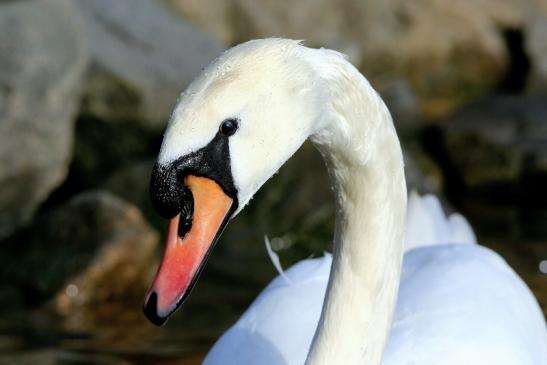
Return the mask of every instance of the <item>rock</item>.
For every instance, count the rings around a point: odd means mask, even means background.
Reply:
[[[467,106],[450,117],[437,121],[437,132],[430,134],[425,141],[432,155],[443,169],[446,195],[471,222],[480,236],[498,240],[515,240],[520,247],[527,239],[542,240],[547,232],[543,219],[547,216],[547,196],[544,191],[547,181],[547,95],[510,96],[504,95],[490,96]]]
[[[164,0],[167,5],[177,14],[186,20],[201,28],[215,38],[219,40],[223,44],[228,45],[233,44],[237,36],[236,26],[234,24],[234,17],[231,17],[233,5],[231,1],[199,0]]]
[[[508,37],[523,35],[527,51],[539,75],[545,75],[545,30],[547,7],[546,1],[496,0],[453,2],[433,0],[412,3],[402,0],[387,2],[349,0],[291,1],[269,1],[235,0],[219,4],[214,0],[164,0],[182,17],[200,26],[226,44],[233,44],[253,38],[272,36],[281,36],[307,40],[308,45],[331,47],[347,53],[351,61],[358,65],[378,88],[401,79],[406,80],[417,93],[420,108],[430,115],[437,116],[445,113],[493,88],[498,88],[513,70],[513,52],[520,52]]]
[[[151,160],[140,161],[123,166],[118,170],[116,171],[105,180],[103,187],[107,190],[140,207],[150,202],[149,189],[150,178],[155,160],[149,159]]]
[[[531,62],[530,88],[537,90],[547,90],[547,14],[547,3],[543,11],[531,15],[529,20],[526,25],[525,29],[526,41],[526,50]]]
[[[142,99],[138,89],[113,73],[95,63],[88,68],[86,84],[82,97],[82,103],[80,109],[80,118],[91,119],[101,121],[105,121],[112,124],[119,124],[126,123],[142,129],[144,123],[134,123],[144,119],[141,109]]]
[[[64,178],[70,161],[73,138],[72,134],[74,117],[78,104],[87,55],[81,35],[81,22],[69,1],[57,0],[45,0],[40,2],[26,1],[9,2],[0,4],[0,166],[0,211],[0,238],[7,236],[17,227],[29,221],[37,207]]]
[[[165,221],[154,209],[150,198],[149,189],[150,178],[153,166],[155,162],[155,158],[153,159],[143,160],[129,163],[115,171],[103,181],[101,188],[110,192],[139,207],[146,218],[153,226],[163,230],[165,229]]]
[[[76,196],[65,205],[48,214],[41,217],[28,229],[9,239],[2,247],[2,257],[18,257],[13,262],[3,262],[3,277],[20,289],[28,304],[35,305],[57,293],[55,300],[55,308],[62,314],[67,314],[79,309],[94,305],[124,301],[137,298],[139,302],[156,267],[156,249],[158,245],[159,236],[143,218],[138,208],[109,193],[102,191],[89,191]]]
[[[190,81],[198,74],[201,69],[221,53],[222,49],[220,45],[205,33],[171,15],[167,9],[159,2],[143,0],[122,0],[114,2],[107,0],[79,0],[75,2],[85,18],[85,32],[93,61],[104,77],[104,70],[115,76],[114,82],[121,80],[131,88],[137,91],[140,101],[137,113],[141,113],[143,121],[150,127],[156,129],[163,129],[179,94]],[[90,78],[95,77],[91,71]]]
[[[445,120],[438,123],[442,131],[443,147],[448,163],[467,188],[474,189],[484,188],[499,184],[509,185],[518,188],[526,177],[539,176],[547,176],[547,97],[542,95],[536,96],[493,96],[474,103],[464,108]]]
[[[116,171],[130,165],[134,162],[155,158],[159,149],[162,137],[160,132],[154,133],[128,121],[114,123],[85,115],[81,115],[77,123],[75,132],[76,138],[74,149],[74,156],[70,172],[69,179],[71,184],[81,190],[95,188],[103,185],[106,178]],[[144,175],[140,177],[148,182],[149,176]]]
[[[179,14],[202,27],[227,44],[232,44],[253,38],[272,36],[281,36],[305,40],[310,46],[323,46],[337,49],[348,54],[351,61],[357,64],[373,82],[377,86],[399,79],[407,80],[417,93],[421,108],[431,115],[439,115],[498,85],[510,68],[510,51],[504,37],[504,30],[520,30],[526,25],[528,14],[536,12],[539,2],[515,0],[496,0],[455,2],[432,0],[413,2],[399,0],[387,2],[351,0],[310,0],[297,2],[272,0],[258,2],[251,0],[233,0],[218,7],[216,0],[166,0]]]
[[[159,241],[159,234],[151,228],[143,218],[138,208],[106,192],[97,191],[82,194],[73,199],[64,212],[65,216],[56,217],[61,220],[74,216],[79,217],[70,225],[64,225],[74,229],[74,233],[79,236],[71,238],[72,241],[81,240],[81,246],[77,256],[84,260],[91,253],[92,255],[88,265],[80,267],[76,274],[66,281],[56,297],[56,307],[62,314],[83,306],[119,301],[126,303],[129,297],[140,301],[157,267],[156,252]],[[84,246],[88,246],[91,250],[86,253]]]

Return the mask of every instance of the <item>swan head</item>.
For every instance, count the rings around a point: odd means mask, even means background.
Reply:
[[[321,90],[313,76],[313,71],[306,59],[307,52],[316,51],[303,47],[296,41],[281,39],[267,39],[247,42],[228,50],[206,68],[181,96],[169,122],[151,180],[150,192],[154,206],[161,215],[170,220],[165,254],[155,279],[145,298],[144,312],[153,323],[160,325],[180,306],[194,285],[212,247],[227,223],[244,207],[256,192],[302,144],[307,138],[318,130],[321,118]]]

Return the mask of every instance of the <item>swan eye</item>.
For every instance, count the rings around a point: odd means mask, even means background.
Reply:
[[[222,122],[222,123],[220,127],[220,133],[225,136],[230,136],[234,134],[237,131],[238,127],[238,120],[236,119],[227,119]]]

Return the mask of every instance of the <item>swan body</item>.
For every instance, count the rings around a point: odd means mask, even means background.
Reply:
[[[144,310],[150,321],[161,325],[187,297],[213,245],[226,223],[237,215],[257,191],[309,137],[324,157],[332,180],[336,204],[335,227],[332,256],[305,261],[288,270],[286,276],[275,279],[207,357],[206,363],[331,365],[336,364],[495,364],[514,365],[547,363],[545,322],[528,288],[495,253],[473,243],[473,232],[462,217],[423,213],[441,207],[435,199],[411,197],[408,217],[402,150],[388,109],[366,79],[340,54],[332,50],[306,48],[296,41],[281,39],[268,39],[246,42],[227,51],[205,69],[182,94],[170,120],[152,177],[151,192],[155,208],[170,220],[166,251],[155,280],[146,296]],[[451,237],[466,244],[439,241],[439,237]]]
[[[411,194],[408,208],[406,247],[397,304],[390,334],[382,361],[383,365],[415,364],[420,365],[455,365],[468,364],[529,365],[546,363],[547,339],[541,312],[530,290],[498,254],[476,243],[474,233],[464,218],[455,213],[446,218],[435,196],[420,197]],[[303,364],[318,322],[329,276],[332,258],[329,253],[320,258],[300,261],[270,283],[236,323],[218,340],[205,359],[204,365],[230,364]],[[421,242],[413,233],[424,232]]]

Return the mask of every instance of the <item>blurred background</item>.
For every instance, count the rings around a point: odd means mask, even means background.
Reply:
[[[267,233],[285,268],[300,259],[317,256],[330,249],[333,224],[333,200],[323,162],[309,143],[266,185],[225,232],[186,306],[160,330],[149,323],[140,312],[144,293],[156,269],[162,250],[166,224],[153,212],[148,196],[149,178],[167,120],[180,92],[206,64],[228,47],[256,37],[281,36],[305,40],[308,46],[324,46],[342,51],[367,76],[389,106],[405,150],[409,187],[441,196],[447,210],[459,210],[469,218],[481,242],[499,252],[529,284],[546,312],[547,302],[547,248],[547,0],[306,0],[302,1],[204,0],[5,0],[0,2],[0,315],[0,364],[198,364],[215,339],[236,319],[264,285],[276,275],[264,248],[263,237]]]

